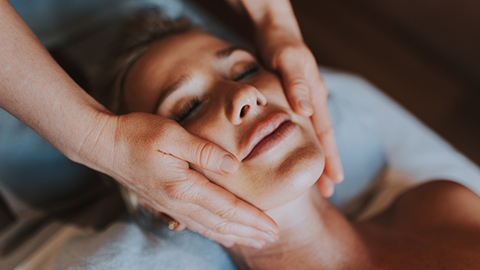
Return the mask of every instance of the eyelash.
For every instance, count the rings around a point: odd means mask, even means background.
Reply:
[[[182,107],[180,111],[175,117],[175,121],[176,121],[179,123],[183,121],[189,117],[198,107],[201,103],[200,99],[198,97],[194,97],[191,101],[189,101],[186,105]]]
[[[197,97],[195,97],[184,106],[182,107],[180,111],[175,117],[175,121],[179,122],[179,123],[183,121],[189,117],[197,108],[201,103],[201,100]],[[254,62],[245,67],[243,71],[241,73],[236,75],[233,79],[234,81],[238,81],[248,77],[249,76],[256,73],[259,69],[259,67],[260,67],[258,63]]]
[[[243,71],[241,73],[234,76],[233,81],[238,81],[243,79],[251,75],[256,73],[259,69],[259,67],[260,67],[258,63],[254,62],[245,67]]]

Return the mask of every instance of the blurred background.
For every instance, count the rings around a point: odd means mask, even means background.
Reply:
[[[337,0],[333,1],[321,0],[291,0],[296,15],[306,43],[314,54],[319,64],[353,72],[363,76],[401,104],[475,162],[480,165],[480,16],[480,0],[392,0],[388,1],[376,0]],[[246,16],[239,15],[228,6],[224,0],[197,0],[195,1],[247,40],[253,40],[252,28]]]

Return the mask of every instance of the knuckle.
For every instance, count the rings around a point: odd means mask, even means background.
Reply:
[[[236,209],[237,205],[238,204],[236,199],[235,199],[231,202],[226,204],[223,209],[220,210],[219,215],[223,218],[229,220],[235,220],[238,218],[238,214]]]
[[[328,136],[332,135],[331,136],[335,135],[332,133],[334,133],[333,128],[330,122],[325,128],[321,128],[323,129],[317,131],[317,136],[319,137]]]
[[[206,228],[203,228],[197,231],[197,232],[201,234],[210,239],[214,240],[215,238],[215,233],[212,231]]]
[[[154,143],[162,148],[169,149],[171,145],[175,138],[178,138],[182,131],[182,128],[176,122],[168,120],[169,121],[162,121],[160,125],[154,126],[152,129],[152,134],[154,134],[152,143]]]
[[[185,184],[188,180],[192,178],[191,173],[191,172],[186,166],[184,167],[180,167],[180,169],[176,171],[175,179],[171,179],[174,181],[178,184],[181,183]]]
[[[172,201],[184,201],[188,200],[189,196],[189,185],[183,184],[186,182],[180,182],[182,183],[175,182],[174,184],[168,185],[164,187],[164,191],[168,199]]]
[[[309,90],[307,86],[307,81],[302,77],[296,77],[298,78],[293,78],[290,83],[291,88],[298,92],[300,91],[301,92],[308,93]]]
[[[215,147],[212,143],[208,142],[198,146],[196,150],[196,155],[195,153],[196,158],[199,162],[199,165],[204,168],[209,164],[210,160],[210,159],[214,157],[214,153]]]
[[[274,55],[274,59],[276,59],[276,63],[279,65],[283,65],[287,64],[292,61],[298,61],[298,55],[299,51],[298,49],[298,45],[290,44],[289,44],[282,47],[278,50],[276,51]]]
[[[155,143],[160,143],[165,142],[168,138],[172,131],[171,126],[169,122],[163,121],[159,124],[155,125],[151,125],[150,132],[150,133],[155,135],[151,137],[150,143],[154,144]]]
[[[256,211],[256,217],[255,217],[250,225],[251,227],[256,228],[261,228],[261,226],[260,222],[262,219],[262,213],[260,211]]]
[[[153,198],[154,202],[154,204],[148,204],[150,207],[158,211],[161,211],[165,209],[169,209],[170,207],[170,203],[164,198],[162,198],[157,196]]]
[[[220,234],[232,234],[230,233],[234,230],[233,229],[231,225],[228,221],[223,220],[219,222],[213,225],[214,226],[210,229],[213,231]]]
[[[301,50],[303,46],[302,46],[298,43],[292,42],[282,47],[282,50],[280,50],[279,54],[283,56],[289,56],[296,55],[300,52],[302,52],[302,50]]]
[[[168,202],[164,200],[161,200],[163,201],[159,203],[163,208],[173,212],[179,212],[180,209],[179,209],[178,205],[174,204],[175,203]],[[165,212],[167,211],[163,211],[161,212]]]
[[[303,60],[307,59],[310,55],[310,51],[304,44],[300,43],[291,43],[291,44],[284,46],[278,53],[278,57],[287,60]]]

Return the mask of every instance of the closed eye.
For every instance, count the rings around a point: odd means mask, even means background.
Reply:
[[[201,103],[201,101],[198,97],[194,97],[194,98],[181,108],[179,112],[175,114],[174,119],[175,121],[179,123],[187,119],[193,115],[193,114],[198,108]]]
[[[258,72],[260,66],[257,62],[253,62],[245,67],[242,72],[241,72],[237,74],[233,77],[233,81],[239,81],[248,77]]]

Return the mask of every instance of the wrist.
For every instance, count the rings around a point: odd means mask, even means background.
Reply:
[[[291,5],[289,0],[241,0],[244,6],[254,24],[256,33],[259,36],[268,36],[277,33],[281,33],[296,37],[301,40],[301,33]]]
[[[76,147],[67,153],[65,153],[68,158],[74,161],[106,174],[110,174],[114,157],[114,143],[118,116],[114,115],[104,108],[92,108],[89,113],[85,115],[84,121],[79,122],[77,131],[80,132],[81,141]]]

